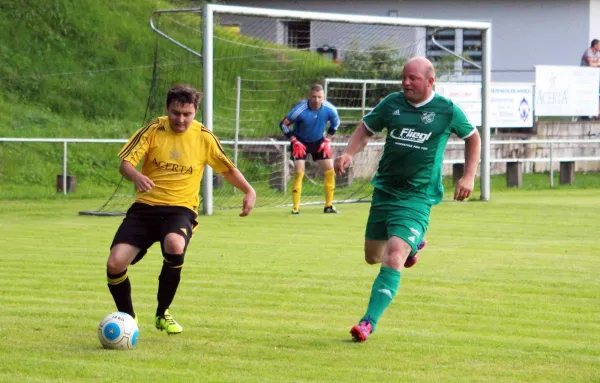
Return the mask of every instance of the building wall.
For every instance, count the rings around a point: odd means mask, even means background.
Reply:
[[[371,1],[343,0],[333,1],[317,0],[287,1],[265,0],[226,0],[226,4],[231,5],[328,12],[388,16],[390,11],[397,12],[398,17],[484,21],[492,21],[492,67],[494,81],[534,81],[534,65],[578,65],[582,53],[593,37],[600,38],[600,23],[595,22],[600,14],[600,0],[431,0],[427,1],[417,0],[378,0]],[[335,46],[336,42],[332,40],[329,44]]]
[[[594,39],[600,39],[600,0],[590,0],[589,23],[589,34],[588,41],[590,42]]]
[[[402,48],[394,49],[394,53],[404,57],[425,54],[425,28],[386,26],[380,26],[328,22],[312,21],[310,30],[310,49],[313,50],[325,46],[337,48],[342,56],[350,50],[357,48],[366,49],[376,45]],[[218,18],[220,25],[238,25],[242,34],[285,45],[286,37],[285,30],[282,21],[267,18],[230,15],[223,15]]]

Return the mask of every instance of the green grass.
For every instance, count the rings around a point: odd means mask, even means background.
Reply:
[[[154,10],[193,7],[201,7],[204,2],[193,0],[142,0],[131,2],[107,0],[53,0],[45,2],[17,1],[0,3],[0,40],[4,41],[0,49],[0,111],[0,137],[87,138],[129,138],[148,119],[165,114],[164,103],[166,92],[174,83],[187,82],[202,90],[202,64],[199,59],[155,34],[148,26],[150,16]],[[266,41],[228,32],[217,26],[215,30],[214,51],[214,131],[221,139],[234,137],[235,97],[235,80],[238,75],[250,81],[244,84],[244,109],[240,138],[279,136],[278,122],[299,99],[305,97],[311,83],[336,74],[340,69],[336,64],[316,53],[295,51],[276,52],[281,47]],[[0,189],[12,193],[15,185],[24,187],[50,185],[62,162],[60,145],[38,144],[0,144]],[[69,169],[84,183],[96,182],[102,187],[114,182],[115,149],[106,145],[71,145]],[[198,51],[202,51],[201,18],[197,15],[172,14],[163,15],[155,20],[160,30]],[[271,106],[258,107],[268,91],[269,99],[274,99]],[[286,91],[272,92],[274,86]],[[202,121],[202,110],[196,118]],[[292,71],[294,82],[289,82]]]
[[[118,172],[119,160],[115,154],[120,144],[101,145],[95,144],[73,144],[69,146],[70,168],[78,175],[76,192],[65,195],[56,192],[56,176],[62,173],[62,144],[27,144],[30,151],[20,151],[18,143],[3,144],[9,149],[0,153],[0,160],[3,154],[13,153],[22,157],[29,166],[20,168],[5,168],[0,171],[0,200],[43,199],[75,200],[79,199],[102,198],[108,199],[121,179]],[[551,190],[600,189],[600,173],[576,173],[574,185],[560,185],[558,172],[554,173],[554,187],[550,189],[549,173],[523,174],[523,188],[507,188],[505,174],[491,176],[491,196],[495,199],[495,193],[504,191],[518,193],[522,191]],[[274,189],[269,189],[266,181],[254,185],[261,200],[260,205],[268,205],[270,200],[274,203],[290,199]],[[231,193],[232,188],[225,182],[223,189],[214,189],[215,206],[239,206],[238,198]],[[371,189],[369,185],[363,189],[364,180],[356,180],[350,188],[338,187],[338,195],[353,195],[358,198],[369,194]],[[323,196],[322,179],[317,179],[318,184],[312,185],[308,181],[304,181],[303,194],[307,201]],[[31,149],[45,151],[55,164],[48,170],[30,153]],[[95,146],[105,147],[105,160],[99,161],[88,157],[90,147]],[[451,199],[453,191],[452,179],[449,175],[443,179],[447,199]],[[472,199],[480,199],[480,184],[477,178]],[[122,193],[133,192],[133,186],[125,182]],[[288,184],[288,190],[291,190],[291,180]]]
[[[171,311],[185,329],[181,336],[169,337],[153,328],[157,277],[161,263],[158,247],[153,247],[142,263],[130,268],[135,308],[140,318],[141,335],[136,350],[123,352],[102,350],[95,329],[101,318],[115,309],[105,284],[105,264],[111,239],[122,218],[77,217],[77,212],[103,200],[73,200],[5,201],[0,204],[0,270],[3,307],[0,316],[0,352],[7,360],[0,372],[0,381],[112,381],[327,382],[597,382],[600,375],[600,279],[600,243],[597,238],[600,203],[597,190],[562,190],[514,191],[495,192],[492,203],[444,203],[434,208],[427,238],[429,243],[416,267],[404,271],[398,296],[381,320],[377,332],[364,344],[349,343],[349,329],[363,313],[378,267],[364,264],[362,251],[363,233],[368,204],[340,205],[340,216],[323,216],[319,207],[304,208],[302,216],[289,216],[287,209],[258,209],[249,218],[237,218],[237,210],[219,211],[213,217],[200,217],[200,227],[187,252],[182,283]]]

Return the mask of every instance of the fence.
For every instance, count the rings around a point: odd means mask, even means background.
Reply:
[[[544,140],[533,139],[529,140],[493,140],[489,143],[493,146],[504,145],[548,145],[548,156],[538,156],[517,158],[513,157],[498,157],[489,159],[491,163],[508,163],[512,162],[527,163],[535,162],[542,163],[547,163],[550,175],[550,186],[553,187],[553,165],[562,162],[600,161],[600,154],[589,156],[580,155],[556,156],[554,147],[557,145],[598,144],[594,151],[600,153],[600,139],[552,139]],[[114,143],[126,143],[127,139],[87,139],[65,138],[0,138],[0,142],[24,142],[47,143],[62,143],[63,147],[62,164],[62,192],[67,195],[68,153],[68,144],[85,143],[95,143],[99,144]],[[253,141],[223,140],[221,145],[233,147],[234,158],[237,158],[237,152],[241,146],[273,146],[285,154],[289,145],[289,141]],[[443,163],[449,165],[464,163],[464,158],[446,158]],[[374,149],[383,147],[384,141],[370,142],[367,146]],[[463,141],[450,141],[447,146],[452,147],[465,145]],[[346,146],[347,142],[333,142],[331,145],[339,149]],[[288,174],[287,161],[282,161],[282,174]],[[375,166],[377,164],[371,161],[371,165]]]

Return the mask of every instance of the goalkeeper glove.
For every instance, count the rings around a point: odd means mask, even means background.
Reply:
[[[306,155],[306,146],[299,141],[294,137],[291,141],[292,145],[292,154],[294,158],[304,158]]]
[[[332,156],[333,156],[331,147],[329,143],[329,139],[326,138],[325,137],[319,147],[318,152],[317,150],[318,153],[323,152],[323,157],[326,158],[332,158]]]

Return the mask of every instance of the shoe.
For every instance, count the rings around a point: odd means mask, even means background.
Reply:
[[[328,206],[324,207],[324,213],[327,214],[338,214],[338,211],[331,205],[332,206]]]
[[[418,261],[418,252],[424,248],[427,243],[424,239],[417,247],[417,252],[406,259],[404,266],[405,268],[409,268],[415,265]]]
[[[371,334],[373,327],[369,320],[361,322],[350,330],[350,334],[351,334],[354,341],[358,342],[362,342],[366,341],[368,337]]]
[[[155,322],[156,328],[162,331],[165,329],[168,335],[180,334],[183,330],[182,326],[179,325],[172,317],[167,309],[162,316],[155,316]]]
[[[300,213],[299,209],[293,208],[291,212],[292,215],[299,215]]]

